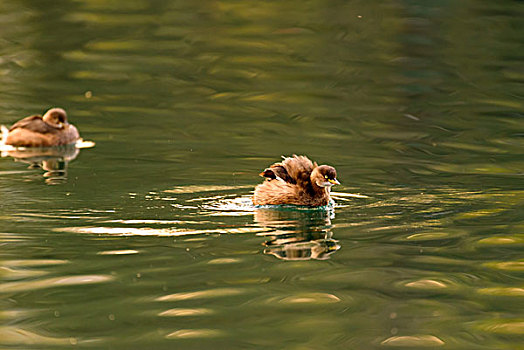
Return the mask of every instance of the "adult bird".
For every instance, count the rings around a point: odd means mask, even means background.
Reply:
[[[66,145],[74,143],[80,138],[77,128],[73,125],[68,123],[66,112],[61,108],[51,108],[43,116],[37,115],[27,117],[17,122],[9,129],[4,137],[4,144],[19,147],[48,147]]]
[[[332,186],[340,183],[337,179],[337,174],[334,167],[327,165],[319,165],[305,156],[300,156],[294,155],[291,157],[283,157],[283,161],[273,164],[262,172],[260,176],[265,177],[266,181],[256,186],[252,200],[254,205],[295,205],[316,207],[327,205],[330,201],[330,189]]]

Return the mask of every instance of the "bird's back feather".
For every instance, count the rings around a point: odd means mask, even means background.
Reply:
[[[12,131],[17,128],[24,129],[43,134],[57,131],[58,129],[53,127],[44,121],[43,121],[42,117],[38,115],[27,117],[19,121],[12,126],[8,131]]]

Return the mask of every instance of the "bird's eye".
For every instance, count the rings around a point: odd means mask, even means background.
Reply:
[[[323,176],[327,179],[328,179],[328,175]]]

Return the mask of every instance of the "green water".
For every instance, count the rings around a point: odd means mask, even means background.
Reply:
[[[83,149],[58,169],[37,169],[6,155],[0,161],[0,349],[47,349],[77,347],[99,349],[524,349],[524,232],[524,130],[524,4],[517,1],[288,1],[284,2],[100,0],[1,0],[0,5],[0,124],[8,124],[56,105],[65,108],[84,139],[96,142],[95,148]],[[336,166],[342,186],[335,186],[335,210],[321,211],[254,209],[249,195],[260,179],[257,174],[282,155],[305,154],[320,163]]]

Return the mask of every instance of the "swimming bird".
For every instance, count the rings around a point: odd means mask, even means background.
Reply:
[[[19,147],[48,147],[64,145],[75,143],[80,137],[77,128],[73,125],[68,123],[66,112],[61,108],[52,108],[47,111],[43,117],[39,115],[35,115],[24,118],[17,122],[9,129],[4,138],[4,144]]]
[[[341,183],[337,180],[337,174],[334,167],[326,165],[318,165],[305,156],[300,156],[294,155],[291,157],[283,157],[283,162],[275,163],[258,175],[266,178],[266,181],[256,186],[252,200],[254,205],[282,205],[286,204],[316,207],[328,205],[330,198],[330,190],[331,186]]]

